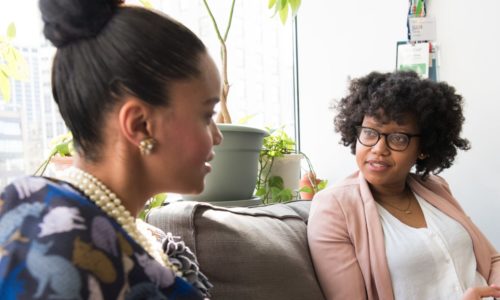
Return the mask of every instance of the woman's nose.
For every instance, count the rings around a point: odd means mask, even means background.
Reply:
[[[375,153],[381,154],[385,154],[389,152],[390,151],[388,146],[386,136],[382,135],[381,134],[380,138],[376,144],[371,147],[371,151]]]
[[[212,137],[213,141],[213,145],[218,145],[222,143],[223,139],[223,135],[219,129],[216,125],[216,123],[212,121],[211,125]]]

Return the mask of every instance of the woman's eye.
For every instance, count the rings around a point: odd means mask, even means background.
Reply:
[[[216,113],[217,112],[213,111],[212,112],[205,114],[205,116],[204,117],[208,124],[209,123],[212,121],[213,117]]]
[[[368,138],[376,138],[378,136],[377,132],[376,132],[373,130],[368,129],[364,129],[363,131],[363,135]]]
[[[399,144],[406,144],[408,139],[406,135],[400,134],[391,134],[391,138],[390,138],[392,143]]]

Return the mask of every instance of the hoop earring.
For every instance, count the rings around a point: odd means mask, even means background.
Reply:
[[[140,141],[139,148],[142,155],[150,155],[152,152],[156,144],[157,143],[155,139],[150,137],[147,137]]]
[[[419,153],[418,159],[423,160],[429,157],[427,156],[429,155],[427,155],[423,153],[421,153],[420,155]]]

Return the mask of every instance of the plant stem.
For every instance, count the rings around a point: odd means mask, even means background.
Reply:
[[[211,10],[208,4],[207,0],[203,0],[204,4],[206,8],[210,18],[216,31],[217,36],[220,42],[220,43],[224,43],[224,40],[221,35],[219,28]]]
[[[310,160],[306,154],[302,152],[300,152],[305,158],[309,168],[309,172],[315,175],[316,177],[316,174],[313,168],[312,164]],[[318,192],[318,187],[316,182],[316,178],[311,178],[310,174],[308,177],[308,178],[313,188],[314,193],[315,192]]]
[[[227,100],[229,92],[230,87],[228,79],[227,60],[227,50],[226,45],[225,43],[221,43],[221,51],[222,69],[222,73],[223,85],[221,93],[221,100],[220,98],[221,106],[221,114],[223,118],[223,123],[232,123],[232,122],[228,109],[227,104]]]
[[[49,156],[37,169],[34,173],[34,175],[37,175],[40,170],[40,172],[39,176],[43,175],[51,160],[56,154],[57,152],[55,148],[49,155]]]
[[[262,183],[266,191],[264,197],[263,196],[263,201],[266,205],[269,201],[269,194],[271,193],[271,189],[268,182],[270,173],[274,162],[274,157],[267,156],[264,160],[262,156],[258,158],[260,159],[259,160],[261,167],[259,171],[258,190],[260,187]],[[270,164],[269,168],[268,168],[263,180],[261,181],[261,177],[264,170],[265,169],[266,169],[268,164]]]
[[[203,1],[216,32],[217,38],[219,39],[221,51],[222,71],[222,75],[223,85],[221,95],[220,103],[221,111],[217,117],[217,123],[232,123],[230,115],[227,106],[227,99],[230,87],[228,79],[227,62],[227,51],[226,42],[228,35],[232,22],[233,15],[235,3],[235,0],[232,1],[230,13],[227,26],[223,37],[221,34],[219,27],[211,10],[208,4],[207,0],[203,0]]]
[[[228,20],[228,24],[225,33],[224,38],[224,42],[226,42],[229,31],[232,23],[234,8],[235,4],[235,0],[233,0],[231,6],[230,14]]]

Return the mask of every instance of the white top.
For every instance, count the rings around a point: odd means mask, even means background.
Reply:
[[[393,290],[395,299],[461,299],[466,289],[470,287],[487,285],[486,280],[476,271],[476,260],[474,255],[472,241],[469,235],[462,225],[439,210],[417,195],[415,195],[422,209],[428,228],[417,228],[411,227],[401,222],[378,203],[378,210],[384,233],[387,260],[392,282]]]

